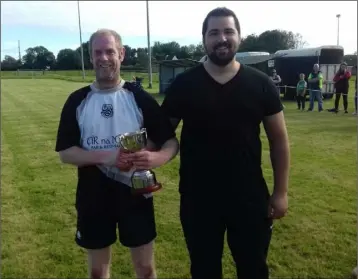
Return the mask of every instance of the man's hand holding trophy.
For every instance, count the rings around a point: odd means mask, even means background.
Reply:
[[[158,191],[162,188],[161,183],[157,182],[155,174],[151,169],[161,166],[165,159],[161,157],[159,152],[151,151],[147,149],[148,140],[147,139],[147,133],[145,127],[139,131],[130,133],[126,133],[120,136],[120,143],[121,147],[117,156],[116,165],[121,171],[127,172],[133,169],[134,171],[131,178],[133,194],[146,194]]]

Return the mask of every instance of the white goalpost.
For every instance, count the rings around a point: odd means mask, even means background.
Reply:
[[[35,69],[19,69],[16,71],[16,75],[20,77],[27,77],[36,78],[38,76],[43,76],[45,74],[45,70]]]

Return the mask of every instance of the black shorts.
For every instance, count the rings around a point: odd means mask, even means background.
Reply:
[[[117,239],[117,228],[118,228],[120,244],[132,248],[141,246],[150,242],[156,238],[156,229],[154,211],[153,198],[146,198],[142,195],[134,196],[130,190],[131,188],[127,186],[106,178],[101,178],[101,182],[96,185],[95,181],[86,185],[83,183],[78,185],[76,202],[77,216],[77,230],[75,238],[76,243],[80,246],[87,249],[101,249],[109,246],[115,243]],[[104,184],[103,180],[108,180]]]

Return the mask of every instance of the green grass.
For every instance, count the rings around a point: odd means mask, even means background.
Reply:
[[[54,151],[55,141],[60,112],[64,102],[70,92],[80,87],[83,83],[46,79],[3,79],[2,84],[1,139],[2,170],[1,185],[2,266],[1,278],[83,278],[87,277],[86,254],[74,242],[76,216],[74,206],[76,183],[76,168],[60,164],[58,156]],[[292,153],[292,160],[289,197],[289,214],[283,220],[276,222],[269,257],[272,278],[314,277],[319,278],[348,278],[356,263],[356,133],[357,127],[356,118],[351,115],[297,111],[294,102],[287,102],[285,111]],[[155,195],[158,236],[156,243],[155,254],[159,278],[189,278],[189,263],[179,220],[178,168],[179,158],[175,158],[172,162],[156,171],[158,179],[164,184],[163,190]],[[112,278],[134,278],[129,252],[117,243],[114,248]],[[272,180],[267,141],[263,132],[263,168],[268,184],[272,185]],[[235,278],[234,268],[227,246],[223,262],[225,278]],[[330,100],[324,104],[327,109],[333,105]],[[353,92],[350,92],[350,106],[352,106]]]
[[[95,79],[94,70],[86,70],[84,81],[83,79],[81,70],[62,70],[60,71],[44,71],[44,75],[42,71],[23,71],[19,74],[15,71],[1,71],[1,79],[50,79],[54,79],[66,81],[91,83]],[[154,72],[152,74],[152,88],[150,89],[148,88],[149,84],[149,78],[147,73],[142,73],[125,71],[121,71],[121,77],[126,80],[132,80],[132,77],[135,76],[143,78],[142,83],[145,89],[152,93],[159,93],[159,77],[158,73]]]

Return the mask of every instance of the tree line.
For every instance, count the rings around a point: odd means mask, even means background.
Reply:
[[[1,70],[8,71],[12,71],[20,69],[25,69],[44,70],[48,69],[55,70],[77,70],[82,68],[81,57],[81,46],[74,50],[69,48],[63,49],[58,52],[57,56],[43,45],[26,48],[26,54],[19,59],[6,55],[1,62]],[[282,30],[269,30],[258,35],[252,34],[242,39],[239,52],[260,51],[273,53],[278,50],[287,49],[295,49],[304,47],[306,44],[299,33],[294,34],[293,32]],[[156,41],[151,48],[152,58],[153,63],[171,59],[175,56],[179,59],[187,59],[200,60],[205,54],[205,50],[202,43],[181,46],[178,42],[173,41],[164,43]],[[126,52],[122,67],[130,69],[134,71],[139,70],[146,70],[148,66],[148,48],[133,48],[128,45],[124,45]],[[88,49],[89,41],[82,43],[84,60],[84,68],[88,70],[92,68]]]

